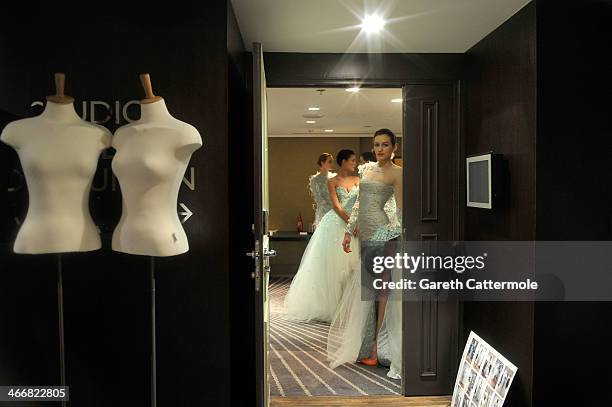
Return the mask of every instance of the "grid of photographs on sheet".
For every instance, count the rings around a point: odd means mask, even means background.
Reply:
[[[517,371],[517,367],[506,359],[498,352],[473,332],[470,333],[459,367],[452,399],[451,407],[502,407],[511,384]]]

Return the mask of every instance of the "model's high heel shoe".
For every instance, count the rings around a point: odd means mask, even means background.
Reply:
[[[376,358],[372,358],[368,357],[361,360],[358,362],[364,365],[371,366],[377,366],[378,364],[378,359]]]
[[[377,351],[377,344],[375,340],[370,355],[374,355],[374,357],[367,357],[360,360],[359,363],[369,366],[377,366],[378,364]]]

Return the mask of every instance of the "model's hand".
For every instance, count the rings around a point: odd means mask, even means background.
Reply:
[[[347,253],[350,253],[351,251],[350,247],[351,237],[349,233],[345,233],[345,235],[342,243],[343,251]]]

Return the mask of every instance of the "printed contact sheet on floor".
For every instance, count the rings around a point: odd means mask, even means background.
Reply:
[[[475,333],[471,331],[460,363],[453,394],[451,407],[502,407],[507,394],[518,368],[504,357]]]

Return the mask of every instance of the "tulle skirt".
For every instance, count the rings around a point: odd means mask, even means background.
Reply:
[[[352,269],[336,312],[332,320],[328,338],[327,351],[330,367],[334,368],[345,363],[352,363],[369,356],[376,336],[376,304],[372,295],[362,297],[361,270],[359,266]],[[378,362],[390,368],[387,376],[396,379],[401,378],[401,349],[402,303],[399,299],[400,293],[390,293],[386,306],[384,317],[379,333],[377,343]],[[401,273],[395,270],[391,272],[390,278],[396,280],[401,279]]]
[[[322,218],[310,239],[302,257],[298,271],[291,284],[285,299],[284,307],[287,318],[302,320],[316,320],[330,322],[334,316],[345,286],[351,271],[359,266],[359,257],[358,250],[348,254],[343,251],[342,244],[345,233],[345,222],[338,216],[334,210],[330,210]],[[358,240],[356,245],[352,243],[351,247],[359,245]]]

